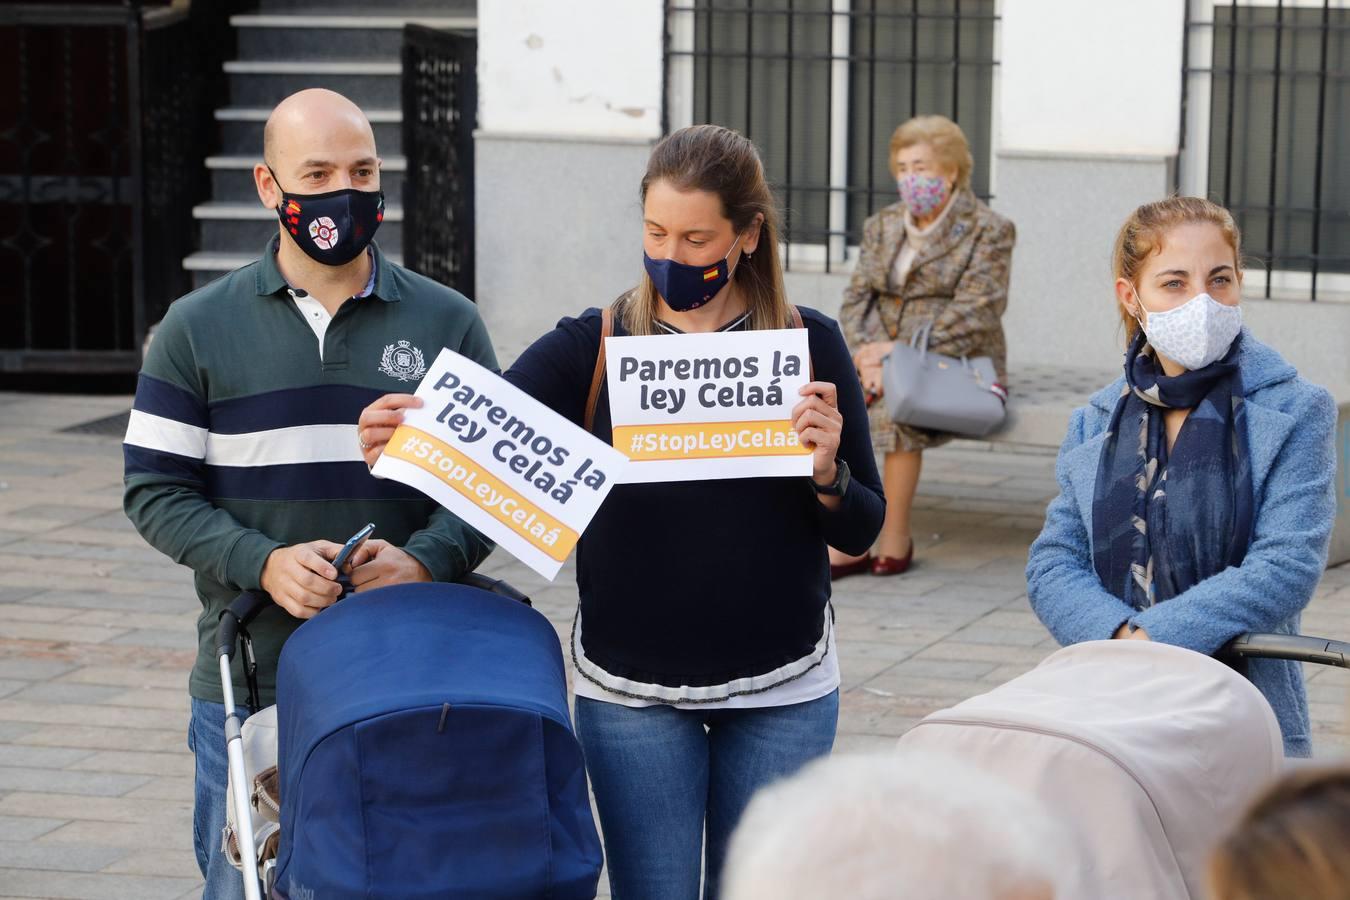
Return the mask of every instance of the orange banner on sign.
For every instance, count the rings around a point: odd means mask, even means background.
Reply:
[[[385,455],[405,461],[437,477],[463,496],[476,504],[549,557],[560,562],[565,561],[580,538],[579,534],[542,510],[511,487],[454,447],[427,433],[407,425],[400,425],[385,448]]]
[[[771,421],[619,426],[613,429],[613,445],[635,462],[664,460],[808,455],[811,451],[801,443],[789,419]]]

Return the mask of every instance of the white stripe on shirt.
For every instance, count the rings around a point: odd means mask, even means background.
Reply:
[[[361,462],[362,458],[358,445],[357,425],[352,423],[297,426],[242,434],[228,434],[210,433],[207,438],[205,456],[208,465],[252,467],[309,463],[340,462]]]
[[[124,440],[125,444],[199,460],[205,458],[208,438],[207,429],[133,409],[130,414],[127,432]]]

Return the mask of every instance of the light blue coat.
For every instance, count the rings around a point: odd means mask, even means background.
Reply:
[[[1225,569],[1170,600],[1139,612],[1107,591],[1095,572],[1091,546],[1093,497],[1099,461],[1112,411],[1124,386],[1123,377],[1093,396],[1088,405],[1073,412],[1056,467],[1061,492],[1048,507],[1044,528],[1030,550],[1027,572],[1029,600],[1037,615],[1062,645],[1110,638],[1123,622],[1146,630],[1152,639],[1211,655],[1236,635],[1246,632],[1298,633],[1300,612],[1309,603],[1323,571],[1336,510],[1334,489],[1336,404],[1329,392],[1300,378],[1292,366],[1244,329],[1238,360],[1245,398],[1255,504],[1254,534],[1242,566]],[[1274,660],[1251,660],[1248,675],[1274,708],[1289,756],[1311,755],[1310,724],[1300,664]]]

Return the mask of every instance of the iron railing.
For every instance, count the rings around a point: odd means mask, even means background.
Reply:
[[[408,267],[475,299],[474,154],[473,134],[477,117],[476,34],[438,30],[410,24],[405,26],[402,59],[403,148],[408,162],[404,188],[404,258]]]
[[[858,244],[865,218],[896,199],[895,182],[889,171],[889,135],[898,124],[918,114],[941,113],[963,126],[975,158],[972,187],[982,199],[990,197],[993,111],[994,34],[999,16],[992,0],[666,0],[664,132],[693,123],[711,122],[734,128],[754,140],[785,210],[786,268],[796,261],[822,263],[826,271],[845,258],[848,246]]]
[[[220,61],[233,45],[227,17],[235,3],[202,2],[170,7],[131,0],[122,4],[23,4],[0,6],[0,79],[10,87],[0,100],[0,263],[7,275],[0,289],[0,315],[9,326],[0,331],[0,373],[135,373],[147,328],[190,283],[180,263],[193,247],[192,205],[207,196],[209,184],[202,165],[214,130],[210,114],[223,90]]]
[[[1323,0],[1316,4],[1277,0],[1262,5],[1189,0],[1184,34],[1181,157],[1176,186],[1185,192],[1204,193],[1231,209],[1242,231],[1245,253],[1261,264],[1247,276],[1259,285],[1264,295],[1308,298],[1350,292],[1350,169],[1338,163],[1350,150],[1350,120],[1343,113],[1350,108],[1350,9],[1344,0]]]

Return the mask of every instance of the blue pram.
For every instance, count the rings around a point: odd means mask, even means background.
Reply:
[[[603,859],[591,812],[581,751],[570,727],[563,661],[556,632],[544,616],[521,603],[466,585],[414,583],[352,596],[301,626],[285,644],[278,669],[277,728],[280,841],[269,894],[278,900],[372,897],[594,898]],[[222,626],[221,649],[232,649],[233,639]]]

